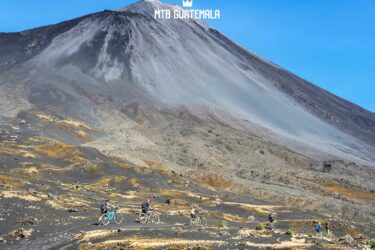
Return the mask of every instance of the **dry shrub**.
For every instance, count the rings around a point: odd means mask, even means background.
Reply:
[[[21,182],[14,178],[9,176],[3,175],[0,174],[0,183],[13,187],[17,187],[21,185]]]
[[[45,155],[50,158],[66,160],[70,162],[80,162],[85,160],[85,159],[81,154],[77,147],[58,142],[55,142],[46,144],[34,147],[35,151],[44,155]]]
[[[192,204],[187,201],[180,199],[171,199],[170,202],[171,206],[172,205],[183,207],[190,207],[191,205]]]
[[[139,185],[139,184],[136,178],[131,178],[128,182],[131,186],[136,187],[140,186]]]

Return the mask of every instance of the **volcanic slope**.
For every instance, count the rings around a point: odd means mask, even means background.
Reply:
[[[130,146],[121,151],[129,154],[138,152],[139,165],[114,156],[108,156],[87,145],[101,140],[106,132],[80,121],[37,111],[20,113],[17,119],[4,121],[1,128],[0,167],[0,196],[1,202],[0,249],[157,249],[194,247],[204,249],[249,248],[253,249],[294,247],[300,249],[345,249],[347,242],[340,242],[338,238],[350,233],[356,240],[347,248],[365,247],[366,238],[374,237],[373,204],[374,194],[354,186],[359,184],[345,174],[350,168],[343,163],[334,163],[331,172],[322,171],[321,166],[315,166],[306,158],[277,145],[271,145],[256,137],[220,124],[215,121],[205,121],[193,116],[183,109],[176,113],[175,109],[152,110],[132,105],[128,107],[120,117],[133,124],[121,139]],[[104,199],[109,199],[126,218],[121,225],[98,226],[99,208]],[[244,152],[260,162],[251,164],[251,173],[246,171],[250,166],[241,167],[242,158],[238,159],[236,177],[223,170],[226,158],[233,162],[232,149]],[[161,224],[140,224],[137,219],[141,203],[149,197],[152,201],[152,207],[160,214]],[[172,165],[155,157],[156,151],[150,157],[147,151],[153,149],[144,145],[139,149],[140,137],[149,138],[147,142],[168,152],[163,158],[173,151],[182,155],[175,155],[177,162]],[[329,222],[334,234],[332,238],[315,238],[312,221]],[[207,226],[189,226],[190,210],[193,206],[197,207],[203,217],[207,219]],[[358,176],[356,180],[366,182],[374,176],[373,172],[357,167]],[[268,230],[267,217],[270,212],[277,213],[277,225],[274,231]],[[325,202],[334,204],[338,214],[328,214],[334,209],[318,205],[314,210],[314,202]],[[328,185],[338,177],[347,179],[347,184]],[[200,147],[201,154],[191,154],[191,143]],[[154,130],[163,128],[164,138],[149,136],[156,134]],[[303,189],[304,193],[298,198],[293,190]],[[164,122],[176,121],[180,125],[173,124],[168,128]],[[137,144],[133,145],[130,135],[137,138]],[[329,193],[334,188],[341,193],[336,195]],[[204,139],[206,146],[199,144],[198,138]],[[185,169],[176,165],[184,160]],[[276,165],[275,169],[268,166],[270,160]],[[154,123],[158,125],[150,129],[149,123]],[[297,174],[303,168],[305,176]],[[355,210],[355,215],[345,212]],[[285,234],[289,228],[292,235]],[[323,176],[326,182],[320,183]],[[264,199],[273,200],[272,204]],[[343,220],[346,216],[353,219]]]
[[[171,105],[175,107],[184,105],[197,115],[205,116],[208,109],[223,113],[223,120],[232,126],[250,131],[277,143],[285,145],[303,154],[324,159],[334,156],[353,161],[373,164],[375,157],[375,115],[359,107],[329,93],[301,79],[289,72],[246,51],[210,27],[196,20],[154,19],[154,9],[176,9],[178,6],[164,5],[157,1],[142,1],[117,11],[105,11],[58,24],[17,33],[1,33],[0,38],[1,106],[5,115],[14,116],[18,111],[28,109],[33,106],[55,106],[64,114],[99,124],[102,119],[95,114],[96,107],[105,102],[122,103],[132,101],[143,101],[159,106]]]

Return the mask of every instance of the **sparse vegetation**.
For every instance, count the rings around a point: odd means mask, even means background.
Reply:
[[[51,143],[38,146],[34,147],[35,151],[44,155],[45,155],[50,158],[59,159],[65,160],[73,163],[80,162],[84,161],[85,160],[82,156],[82,155],[76,147],[62,143],[58,142],[53,142],[55,143]]]
[[[184,216],[183,212],[179,211],[177,213],[178,216]]]
[[[100,151],[84,146],[71,145],[56,138],[38,137],[23,137],[21,132],[17,142],[0,142],[0,157],[4,166],[0,174],[0,198],[11,202],[16,201],[23,205],[20,209],[23,214],[34,216],[40,221],[40,227],[72,228],[83,223],[93,230],[93,239],[97,247],[90,245],[89,249],[97,249],[110,248],[111,239],[117,247],[116,239],[123,239],[131,244],[139,240],[135,248],[145,247],[155,249],[157,244],[162,245],[163,249],[180,249],[180,245],[175,248],[166,244],[180,244],[183,249],[188,244],[208,245],[208,249],[214,249],[219,244],[225,245],[228,241],[235,246],[269,248],[285,244],[296,244],[296,250],[314,242],[315,234],[306,235],[306,242],[300,237],[295,241],[290,238],[306,228],[311,228],[310,212],[313,208],[318,219],[320,209],[309,197],[290,197],[287,202],[293,205],[300,204],[297,209],[304,208],[301,213],[306,213],[306,217],[288,221],[289,227],[282,229],[278,242],[271,242],[280,230],[271,231],[268,223],[263,221],[271,211],[276,213],[281,211],[280,220],[284,220],[284,213],[292,212],[282,204],[258,202],[254,203],[249,198],[253,196],[237,185],[237,181],[225,172],[225,165],[218,156],[212,162],[204,160],[206,156],[197,154],[196,159],[189,159],[190,149],[185,151],[182,159],[184,164],[192,163],[198,166],[198,170],[191,169],[184,171],[173,165],[173,171],[162,164],[163,156],[157,161],[137,159],[142,163],[140,167],[132,148],[124,147],[119,149],[124,152],[124,159],[113,156],[109,157],[102,153],[112,152],[110,148]],[[105,198],[110,198],[110,203],[119,207],[119,211],[126,216],[128,230],[100,227],[96,228],[91,226],[95,221],[94,215]],[[148,198],[152,198],[152,204],[166,220],[158,226],[157,235],[154,228],[133,223],[142,211],[140,205]],[[199,213],[205,212],[209,220],[217,230],[207,227],[184,228],[190,218],[189,213],[192,205],[199,207]],[[272,149],[248,142],[255,150],[251,153],[268,160],[274,160],[273,155],[279,152],[277,148]],[[255,167],[249,172],[238,164],[239,177],[263,178],[263,170]],[[282,152],[280,160],[288,164],[300,164],[291,152],[284,156]],[[233,150],[238,148],[221,133],[220,139],[222,144],[218,147],[224,149],[225,143],[229,143]],[[360,228],[348,227],[347,232],[355,238],[362,232]],[[261,194],[266,200],[275,194],[270,190],[263,190]],[[368,240],[360,242],[374,249],[374,240]],[[168,243],[159,243],[163,236],[173,237]],[[271,167],[266,169],[266,174],[278,176]],[[129,163],[125,159],[133,154],[135,162]],[[78,128],[82,136],[90,133],[83,128]],[[259,237],[263,238],[261,245],[251,240]],[[45,240],[40,232],[36,231],[35,238]],[[257,155],[259,148],[263,148],[264,155]],[[285,177],[284,181],[288,183],[290,179],[283,173],[279,173]],[[207,147],[215,149],[215,144],[207,143]],[[83,227],[81,235],[90,235]],[[135,144],[133,148],[142,148],[143,144]],[[229,192],[216,192],[227,187]],[[102,233],[112,235],[101,239]],[[138,127],[142,132],[144,128],[141,123]],[[240,157],[239,162],[245,162],[245,158]],[[55,234],[51,238],[58,239],[59,235]],[[245,141],[239,145],[245,149]],[[144,237],[138,237],[139,229]],[[227,152],[228,161],[233,159]],[[50,211],[58,211],[51,216]],[[151,244],[145,240],[155,240]],[[123,129],[123,133],[132,132]],[[151,154],[140,157],[147,158]],[[178,147],[185,146],[182,142]],[[233,135],[233,141],[238,140]],[[196,241],[202,238],[202,242]]]
[[[224,220],[220,222],[218,226],[220,227],[218,228],[227,228],[229,224],[227,221]]]
[[[264,230],[265,229],[265,225],[263,223],[260,223],[256,226],[256,230]]]
[[[232,181],[225,178],[215,173],[207,172],[197,172],[193,174],[194,178],[200,182],[205,184],[211,187],[216,188],[224,189],[229,187],[232,185]]]
[[[372,240],[368,240],[367,244],[369,245],[371,249],[375,249],[375,239],[370,239]]]
[[[2,184],[12,187],[16,187],[20,185],[21,185],[20,181],[16,180],[15,178],[4,175],[1,175],[0,173],[0,184]]]
[[[136,187],[140,186],[139,185],[139,184],[136,178],[131,178],[128,182],[131,186]]]

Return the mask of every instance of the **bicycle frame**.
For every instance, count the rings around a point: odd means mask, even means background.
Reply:
[[[194,217],[196,218],[191,218],[191,223],[194,224],[202,224],[203,218],[203,217],[199,215],[199,216]]]
[[[116,212],[116,210],[114,210],[107,212],[107,214],[106,215],[109,220],[113,220]]]
[[[197,216],[195,219],[196,223],[200,224],[202,221],[202,217],[201,216]]]
[[[147,215],[146,213],[147,219],[147,221],[150,221],[153,214],[153,211],[148,211]]]

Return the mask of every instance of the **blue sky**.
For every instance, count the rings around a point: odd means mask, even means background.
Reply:
[[[375,1],[369,0],[239,0],[194,0],[194,8],[220,8],[222,17],[219,21],[209,21],[211,25],[242,46],[263,57],[330,91],[375,113]],[[132,0],[0,0],[0,32],[13,32],[58,22],[105,9],[117,9],[135,1]],[[166,0],[163,2],[181,4],[181,0]]]

